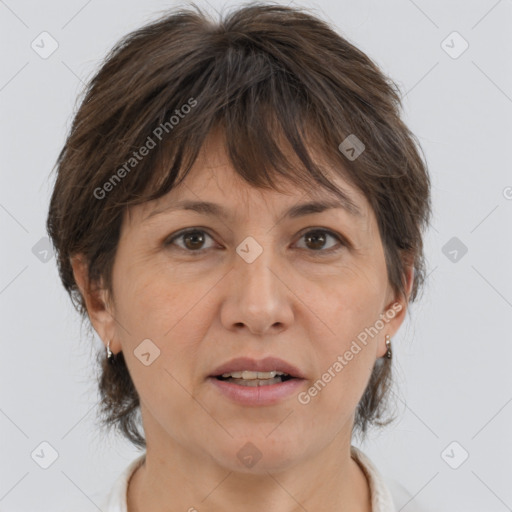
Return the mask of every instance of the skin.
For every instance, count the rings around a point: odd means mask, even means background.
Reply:
[[[139,396],[147,446],[146,463],[132,476],[127,495],[129,512],[192,510],[210,511],[231,510],[282,512],[331,510],[358,512],[371,512],[370,494],[366,477],[349,453],[355,410],[367,384],[376,358],[386,355],[385,335],[394,336],[406,315],[406,298],[395,296],[388,281],[382,244],[374,214],[363,194],[339,177],[333,177],[364,212],[360,219],[339,208],[294,219],[281,219],[281,211],[314,197],[288,184],[285,193],[254,189],[235,174],[218,139],[210,139],[183,184],[159,200],[134,207],[126,214],[113,270],[113,296],[101,288],[90,288],[86,276],[86,265],[80,255],[72,260],[75,278],[84,297],[93,326],[106,345],[110,339],[113,353],[122,350]],[[261,358],[274,354],[300,368],[308,376],[301,391],[307,390],[351,345],[354,339],[398,302],[402,308],[322,390],[304,406],[295,395],[271,406],[241,406],[224,397],[206,379],[218,365],[238,356]],[[228,220],[190,211],[169,212],[144,220],[153,209],[164,207],[177,199],[208,200],[222,205],[235,215]],[[252,236],[264,250],[250,265],[236,253],[236,247],[248,236]],[[133,353],[141,341],[150,338],[161,354],[147,367]],[[244,467],[236,454],[247,442],[252,442],[263,456],[252,468]],[[203,242],[183,237],[166,246],[164,241],[183,228],[204,228]],[[308,240],[307,233],[313,228],[328,229],[346,238],[352,247],[344,246],[324,231],[325,241]],[[329,191],[316,191],[314,199],[332,197]],[[408,268],[407,299],[411,289],[413,274]],[[332,247],[340,250],[320,257]],[[191,253],[205,247],[202,255]]]

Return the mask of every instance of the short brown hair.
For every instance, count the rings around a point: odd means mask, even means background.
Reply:
[[[431,213],[429,176],[416,139],[400,118],[401,99],[398,88],[371,60],[324,21],[303,9],[256,2],[235,10],[216,22],[195,5],[166,12],[160,18],[129,34],[116,44],[87,86],[69,134],[55,165],[58,171],[49,209],[47,229],[55,248],[60,277],[82,319],[87,317],[85,302],[75,282],[70,257],[80,253],[86,257],[90,283],[102,281],[110,294],[112,270],[125,208],[163,196],[181,182],[193,164],[207,136],[218,127],[224,135],[226,151],[237,173],[253,187],[277,190],[276,177],[283,177],[306,190],[320,186],[344,196],[307,151],[308,142],[335,165],[335,171],[363,192],[374,211],[382,238],[389,281],[394,290],[405,297],[406,265],[414,266],[414,284],[408,300],[414,301],[425,279],[422,231],[428,224]],[[137,446],[145,447],[145,438],[138,428],[139,398],[121,352],[114,367],[107,364],[103,351],[97,355],[101,371],[99,382],[104,426],[117,428]],[[393,420],[381,421],[391,386],[391,360],[379,357],[356,412],[354,429],[364,436],[369,424],[384,425]],[[349,137],[365,145],[357,159],[339,145]],[[152,141],[157,144],[142,158],[135,158],[133,153]],[[303,165],[292,163],[282,151],[286,143]]]

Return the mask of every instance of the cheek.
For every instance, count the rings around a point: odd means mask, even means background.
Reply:
[[[145,268],[139,266],[137,272],[119,267],[119,276],[124,276],[117,288],[116,314],[118,315],[118,335],[122,342],[126,355],[131,361],[134,371],[141,374],[136,357],[142,342],[148,339],[156,346],[146,342],[150,353],[153,349],[158,356],[150,366],[155,372],[168,372],[163,376],[172,379],[171,374],[181,382],[190,379],[190,369],[197,360],[200,343],[212,319],[197,312],[204,307],[205,299],[200,303],[200,298],[206,295],[212,284],[206,283],[186,285],[166,276],[154,265],[149,264]]]
[[[361,397],[367,384],[374,365],[379,337],[372,328],[380,317],[382,286],[378,279],[368,279],[368,275],[364,276],[357,274],[352,281],[332,283],[329,290],[325,293],[325,287],[322,297],[316,304],[320,305],[318,316],[322,321],[316,322],[317,330],[309,336],[316,341],[318,363],[315,388],[312,392],[315,396],[311,398],[312,402],[316,401],[323,410],[334,417],[354,409]]]
[[[375,360],[375,351],[370,344],[365,345],[359,342],[353,343],[351,337],[338,341],[331,346],[329,351],[324,353],[321,359],[316,377],[306,391],[306,395],[300,397],[303,404],[307,402],[311,405],[316,415],[331,419],[335,423],[342,423],[347,420],[355,409],[363,394],[369,380]]]
[[[115,293],[118,299],[116,303],[118,315],[124,318],[126,323],[133,326],[133,330],[151,329],[151,334],[156,337],[161,337],[172,327],[174,323],[186,313],[187,305],[190,301],[186,296],[194,294],[190,287],[183,286],[176,280],[171,279],[159,266],[149,262],[130,265],[119,265],[114,275]]]
[[[319,315],[326,325],[331,340],[340,349],[366,329],[375,324],[380,317],[382,305],[382,299],[385,289],[384,283],[376,276],[371,276],[365,275],[356,275],[350,280],[332,280],[330,284],[319,291],[317,304],[321,304]]]

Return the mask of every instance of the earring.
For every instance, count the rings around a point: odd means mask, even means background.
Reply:
[[[385,341],[387,349],[386,356],[389,359],[391,359],[392,355],[391,347],[391,343],[389,334],[386,334],[385,337]]]
[[[111,350],[110,349],[110,341],[112,340],[109,340],[107,346],[107,359],[110,364],[114,364],[115,362],[115,356]]]

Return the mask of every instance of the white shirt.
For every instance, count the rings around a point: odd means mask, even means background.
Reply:
[[[359,449],[352,445],[351,450],[352,457],[357,461],[368,479],[371,494],[372,512],[396,512],[407,502],[412,499],[411,494],[400,484],[396,480],[384,478],[368,457]],[[116,480],[107,495],[103,497],[100,507],[103,512],[127,512],[127,491],[129,479],[135,471],[145,460],[146,453],[144,452],[127,466]],[[407,506],[407,512],[424,512],[413,502]]]

